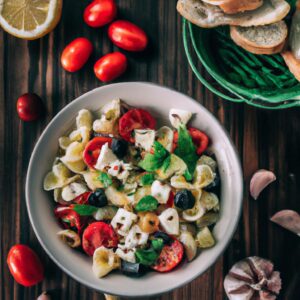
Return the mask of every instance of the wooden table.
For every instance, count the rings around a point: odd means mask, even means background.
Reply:
[[[300,211],[300,130],[299,109],[276,111],[267,111],[253,108],[246,105],[229,103],[216,97],[202,86],[196,79],[187,62],[182,44],[181,19],[175,9],[176,0],[118,0],[120,17],[130,20],[143,27],[150,37],[151,42],[148,52],[139,54],[129,54],[130,68],[120,81],[150,81],[173,88],[194,98],[210,110],[223,124],[230,134],[239,152],[244,172],[245,191],[243,212],[236,234],[222,257],[203,275],[188,285],[155,299],[201,300],[226,299],[223,288],[223,279],[233,263],[247,256],[258,255],[273,260],[283,279],[282,299],[295,300],[300,298],[300,265],[299,260],[300,244],[297,236],[269,222],[270,216],[279,210],[287,208]],[[103,295],[95,292],[78,283],[62,272],[47,256],[39,244],[32,230],[26,210],[24,188],[27,168],[32,150],[41,132],[57,112],[73,99],[94,88],[102,85],[95,77],[92,70],[94,61],[103,54],[117,49],[109,41],[106,35],[106,29],[92,29],[85,25],[82,19],[83,10],[89,1],[79,1],[65,0],[61,22],[53,32],[40,40],[28,42],[11,36],[0,31],[0,158],[1,198],[0,205],[1,239],[0,253],[1,257],[0,294],[1,299],[34,299],[44,290],[55,289],[55,299],[103,299]],[[15,283],[7,268],[6,259],[10,247],[17,243],[28,244],[36,250],[45,262],[47,275],[42,284],[31,288],[25,288]],[[95,50],[93,56],[83,70],[74,74],[69,74],[62,69],[59,61],[61,52],[65,45],[78,36],[89,37],[94,44]],[[47,116],[38,122],[26,123],[19,120],[15,107],[18,96],[28,91],[37,93],[41,96],[47,108]],[[277,181],[264,191],[258,201],[249,198],[249,181],[252,175],[259,167],[273,170],[277,176]]]

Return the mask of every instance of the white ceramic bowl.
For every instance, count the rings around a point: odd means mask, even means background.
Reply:
[[[36,145],[31,158],[27,174],[26,191],[26,198],[28,211],[32,226],[42,246],[55,263],[65,272],[76,280],[89,287],[105,293],[127,296],[148,296],[166,292],[185,284],[202,274],[214,263],[224,250],[230,241],[238,223],[242,204],[242,195],[243,185],[241,169],[237,153],[228,135],[213,115],[202,106],[189,97],[167,88],[147,83],[131,82],[107,85],[91,91],[81,96],[69,104],[56,115],[44,131]],[[180,108],[196,113],[191,125],[205,131],[212,140],[212,147],[218,162],[221,178],[221,217],[213,231],[217,241],[215,247],[203,251],[190,263],[186,263],[172,272],[163,274],[151,272],[138,279],[130,278],[118,273],[113,273],[102,279],[97,279],[92,272],[92,259],[68,247],[58,239],[56,233],[60,228],[53,214],[53,206],[51,193],[43,191],[43,179],[46,173],[51,169],[52,163],[58,149],[58,138],[64,134],[73,124],[77,113],[80,109],[85,108],[92,110],[97,110],[104,104],[117,97],[124,99],[129,105],[148,109],[157,118],[168,124],[168,113],[170,108]]]

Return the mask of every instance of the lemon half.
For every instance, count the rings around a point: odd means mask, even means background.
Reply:
[[[42,37],[54,29],[60,19],[62,10],[62,0],[0,0],[0,24],[5,31],[17,37],[25,39],[32,40]]]

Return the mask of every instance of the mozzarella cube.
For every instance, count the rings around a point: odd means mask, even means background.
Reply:
[[[149,235],[149,234],[143,232],[138,225],[134,225],[131,229],[126,237],[125,242],[125,247],[129,249],[130,249],[134,248],[138,246],[145,245],[147,242]]]
[[[95,168],[101,171],[115,161],[119,159],[114,155],[114,154],[110,148],[109,149],[108,143],[105,143],[102,147],[97,162],[95,166]]]
[[[164,210],[159,217],[160,224],[166,233],[173,235],[178,235],[179,233],[179,217],[176,209],[172,208],[167,208],[169,209]]]
[[[129,170],[130,172],[132,169],[132,165],[129,163],[125,163],[122,161],[117,160],[110,164],[109,167],[108,174],[110,174],[112,176],[116,177],[124,183],[125,183],[130,174]]]
[[[61,194],[63,200],[67,201],[71,201],[77,197],[78,196],[86,192],[87,192],[87,188],[84,184],[75,182],[72,183],[64,187]]]
[[[129,230],[133,222],[137,220],[137,216],[135,214],[128,211],[122,208],[119,208],[116,215],[114,217],[111,222],[112,227],[117,231],[119,235],[125,236]]]
[[[186,125],[191,118],[192,117],[192,113],[191,112],[179,109],[176,109],[172,108],[169,113],[169,119],[171,123],[174,128],[178,129],[180,124],[182,124]]]
[[[136,129],[134,130],[135,142],[135,146],[138,147],[142,148],[147,151],[149,152],[150,151],[155,139],[155,132],[154,130],[142,129]]]
[[[166,204],[169,198],[170,192],[171,192],[171,188],[168,184],[164,184],[158,180],[156,180],[152,183],[151,190],[151,195],[155,198],[156,198],[159,203],[162,204]]]
[[[119,244],[117,250],[114,252],[123,260],[129,262],[134,263],[136,262],[135,253],[135,249],[126,249],[126,247],[124,247],[124,245]]]

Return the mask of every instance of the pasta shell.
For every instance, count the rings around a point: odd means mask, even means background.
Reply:
[[[201,205],[208,211],[213,209],[219,205],[219,200],[217,196],[213,193],[208,192],[204,191],[202,191],[202,194],[200,200]]]
[[[210,167],[213,172],[216,172],[217,167],[217,163],[214,159],[209,156],[205,155],[202,155],[197,162],[197,165],[206,165]]]
[[[86,145],[90,139],[90,129],[88,127],[84,126],[70,133],[69,138],[72,142],[75,141],[82,143],[84,145]]]
[[[173,145],[173,143],[174,133],[172,129],[166,126],[162,126],[157,132],[157,141],[164,146],[164,148],[171,152]]]
[[[173,176],[170,181],[171,186],[177,189],[186,189],[190,190],[194,188],[193,185],[186,181],[185,177],[181,175],[177,175],[179,176]]]
[[[99,175],[98,172],[94,172],[89,170],[87,171],[82,173],[83,176],[86,183],[89,188],[90,189],[94,191],[98,188],[102,188],[104,187],[103,183],[99,180],[97,179]]]
[[[61,158],[61,160],[67,167],[70,170],[74,173],[78,174],[82,174],[86,169],[87,168],[83,160],[81,160],[73,162],[68,161],[65,156]]]
[[[91,113],[90,111],[86,109],[83,109],[79,111],[77,116],[76,119],[76,124],[77,128],[86,127],[90,130],[92,129],[92,122],[93,118]]]
[[[78,142],[72,142],[68,147],[66,150],[65,157],[64,155],[64,160],[70,162],[77,162],[81,160],[82,160],[83,156],[83,152],[84,148],[83,144]]]
[[[214,179],[216,175],[208,165],[198,165],[196,168],[194,177],[195,177],[193,184],[195,188],[203,188],[207,186],[214,181]]]
[[[71,143],[72,142],[70,138],[69,137],[63,136],[64,137],[60,137],[59,140],[58,138],[59,146],[61,149],[66,150]]]

